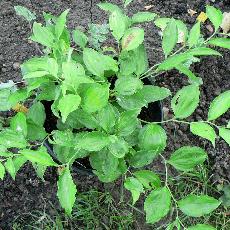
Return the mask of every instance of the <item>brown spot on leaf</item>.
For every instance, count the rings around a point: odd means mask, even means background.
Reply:
[[[130,34],[125,40],[123,44],[123,49],[126,49],[127,48],[129,44],[132,40],[134,38],[134,34]]]

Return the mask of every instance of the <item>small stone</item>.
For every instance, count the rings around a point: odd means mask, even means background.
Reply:
[[[149,6],[145,6],[144,9],[147,11],[151,9],[152,7],[153,9],[153,5],[147,5]]]
[[[4,74],[7,70],[6,68],[2,68],[1,70]]]
[[[13,68],[14,70],[18,70],[20,67],[20,63],[16,62],[14,63],[13,64]]]

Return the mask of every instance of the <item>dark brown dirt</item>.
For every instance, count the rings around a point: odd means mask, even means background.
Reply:
[[[0,0],[0,7],[0,82],[4,82],[10,80],[20,81],[21,77],[19,68],[19,64],[31,57],[39,54],[35,46],[27,41],[30,34],[30,28],[27,23],[15,15],[13,6],[18,5],[23,5],[36,12],[40,20],[43,11],[59,14],[67,8],[71,9],[68,27],[73,28],[79,25],[86,28],[91,21],[95,23],[107,22],[107,16],[97,8],[96,4],[98,0],[34,0]],[[15,182],[8,177],[2,182],[0,182],[0,229],[6,230],[11,229],[11,224],[15,217],[24,212],[30,212],[36,209],[42,209],[44,203],[50,201],[58,208],[56,196],[56,172],[49,171],[46,175],[46,183],[41,182],[36,176],[31,166],[25,166],[18,175]],[[184,145],[197,145],[205,148],[210,156],[210,164],[212,169],[213,181],[230,181],[230,161],[229,148],[224,141],[218,140],[215,149],[206,141],[197,138],[190,134],[187,126],[174,124],[170,124],[165,127],[169,135],[168,146],[165,154],[168,155],[176,149]],[[202,90],[201,103],[195,114],[190,118],[196,120],[205,119],[207,115],[207,109],[212,99],[220,93],[230,88],[230,53],[227,51],[223,51],[223,58],[206,58],[200,63],[195,65],[194,69],[195,73],[203,79],[204,83]],[[130,5],[130,13],[144,10],[144,6],[152,5],[151,11],[163,16],[171,16],[182,19],[189,25],[194,24],[195,18],[188,15],[187,10],[192,9],[199,12],[205,9],[205,4],[209,3],[218,7],[224,11],[230,11],[230,0],[219,1],[191,0],[162,0],[154,1],[138,0]],[[150,23],[145,26],[146,30],[146,44],[148,48],[150,64],[153,64],[160,61],[161,53],[152,48],[160,46],[160,38],[154,25]],[[185,77],[180,75],[174,71],[161,76],[157,80],[159,84],[167,87],[174,93],[183,86],[187,82]],[[101,185],[96,179],[83,176],[76,175],[75,180],[78,185],[79,190],[86,190],[92,187],[101,187]],[[228,113],[217,122],[224,124],[229,120],[230,114]],[[168,107],[169,103],[166,101],[164,106]],[[119,2],[114,0],[109,2]]]

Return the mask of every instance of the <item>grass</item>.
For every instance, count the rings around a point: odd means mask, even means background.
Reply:
[[[23,214],[17,217],[14,222],[13,227],[14,230],[25,230],[23,229],[34,230],[60,230],[67,229],[90,230],[103,229],[107,230],[114,229],[119,230],[132,229],[134,221],[132,213],[128,207],[125,203],[117,204],[109,193],[105,193],[99,192],[95,190],[91,190],[91,191],[83,193],[79,193],[77,196],[76,204],[73,210],[73,213],[71,218],[66,217],[65,215],[59,213],[50,203],[45,205],[43,211],[36,211],[32,213],[27,214]],[[55,210],[55,214],[53,215],[48,214],[49,209]]]
[[[95,190],[90,190],[90,191],[78,194],[76,204],[73,210],[73,214],[71,218],[66,217],[64,214],[58,211],[49,203],[45,205],[43,211],[38,211],[28,214],[24,214],[17,217],[14,223],[14,230],[34,229],[55,230],[71,229],[86,230],[110,230],[114,229],[119,230],[140,229],[144,229],[140,222],[138,223],[137,219],[145,219],[143,211],[138,209],[130,204],[124,201],[116,202],[110,193],[104,192],[99,192]],[[173,177],[168,177],[168,183],[171,190],[174,195],[176,200],[179,200],[191,193],[198,194],[205,194],[219,198],[222,194],[222,192],[218,190],[216,185],[211,183],[210,169],[206,166],[201,167],[198,167],[196,171],[188,173],[184,173]],[[178,211],[178,216],[183,225],[187,227],[201,223],[213,225],[218,230],[230,230],[230,210],[221,205],[219,208],[209,215],[199,218],[194,218],[186,216],[180,211]],[[149,226],[150,229],[159,230],[165,230],[172,220],[175,220],[176,209],[164,221],[157,225]],[[48,214],[51,209],[54,214]]]
[[[181,199],[187,195],[191,193],[200,195],[203,194],[209,195],[218,198],[222,195],[222,192],[217,189],[218,186],[213,183],[211,183],[211,179],[212,175],[210,176],[209,172],[211,171],[207,166],[197,167],[197,171],[190,173],[182,174],[176,177],[170,179],[171,186],[174,194],[176,194],[176,198],[177,200]],[[196,218],[192,218],[185,215],[181,212],[179,212],[179,218],[187,227],[190,226],[202,223],[209,224],[213,226],[218,230],[230,230],[230,210],[222,205],[209,215],[205,215],[204,217]]]

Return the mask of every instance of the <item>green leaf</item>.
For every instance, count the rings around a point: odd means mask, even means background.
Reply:
[[[37,78],[46,77],[44,76],[49,75],[49,72],[45,71],[38,71],[30,73],[29,73],[23,76],[23,79]]]
[[[58,66],[57,61],[53,58],[41,57],[39,58],[32,58],[29,60],[23,63],[21,67],[23,76],[23,79],[28,79],[27,81],[32,80],[29,78],[39,78],[43,77],[47,75],[51,75],[57,78],[58,70],[59,67]]]
[[[0,178],[2,181],[5,175],[5,168],[1,162],[0,163]]]
[[[195,75],[191,70],[184,65],[182,64],[178,65],[175,68],[180,72],[186,75],[186,77],[187,75],[189,79],[189,83],[192,84],[200,85],[204,83],[203,82],[202,79],[196,76]]]
[[[139,50],[139,47],[140,47],[144,48],[143,45],[143,44],[138,47],[138,48],[128,52],[127,51],[123,52],[119,55],[119,62],[120,66],[119,77],[123,77],[132,76],[133,74],[137,69],[142,62],[143,64],[143,60],[146,61],[145,56],[143,59],[143,51],[141,56],[141,51],[139,55],[139,52],[136,50]],[[140,58],[141,63],[137,62],[139,61]]]
[[[5,157],[6,155],[6,157],[11,156],[12,156],[12,153],[8,152],[7,147],[6,147],[2,145],[0,145],[0,156],[1,156]]]
[[[165,187],[152,191],[149,195],[148,195],[144,203],[144,209],[146,213],[146,219],[147,223],[153,224],[157,222],[167,215],[170,210],[171,200],[171,196],[169,190]]]
[[[127,142],[122,138],[117,137],[113,135],[114,136],[110,136],[110,139],[111,143],[108,147],[108,148],[111,154],[112,153],[115,157],[119,158],[123,158],[129,151],[129,146]]]
[[[44,182],[45,182],[44,177],[45,173],[47,169],[47,166],[42,165],[34,163],[33,162],[33,166],[35,170],[38,177]]]
[[[84,49],[88,41],[88,37],[80,30],[76,29],[73,31],[73,39],[75,43],[83,49]]]
[[[230,128],[230,120],[227,125],[227,128]]]
[[[215,147],[215,143],[216,135],[215,131],[209,124],[202,122],[192,122],[190,125],[190,131],[194,134],[204,138],[208,140],[210,140],[214,147]]]
[[[116,121],[116,113],[114,107],[110,104],[107,105],[99,111],[95,117],[96,117],[96,122],[98,122],[99,126],[101,126],[105,131],[109,133],[112,132],[114,125],[115,127]]]
[[[80,84],[87,83],[93,83],[94,81],[90,78],[85,75],[85,71],[83,67],[80,63],[69,62],[65,62],[63,63],[62,64],[62,68],[64,79],[65,79],[63,83],[68,88],[66,89],[71,90],[75,92],[78,88]]]
[[[77,124],[76,123],[77,120],[79,122],[87,128],[90,129],[94,129],[98,127],[97,121],[92,114],[88,113],[81,109],[77,109],[77,110],[71,113],[68,117],[65,124],[67,124],[71,126],[72,128],[76,128]]]
[[[13,158],[13,162],[15,170],[15,175],[19,170],[27,161],[27,159],[22,155],[18,155],[20,156],[17,156]]]
[[[119,10],[116,10],[112,12],[109,18],[109,25],[113,35],[118,42],[122,37],[123,36],[126,29],[126,19],[124,14]]]
[[[14,106],[19,102],[24,101],[28,96],[27,90],[25,89],[20,89],[16,91],[11,94],[8,99],[9,103],[13,106]]]
[[[178,230],[182,229],[181,228],[181,227],[180,223],[178,219],[175,220],[175,221],[167,225],[167,226],[166,230],[174,230],[176,226],[176,228]]]
[[[134,53],[130,55],[134,58],[134,59],[135,71],[134,71],[137,76],[139,76],[147,70],[149,66],[147,54],[144,44],[142,44],[137,48],[131,51]]]
[[[112,13],[112,12],[118,10],[122,10],[116,5],[111,3],[105,2],[106,3],[101,3],[97,4],[99,8],[105,11],[108,11]]]
[[[206,13],[210,21],[211,21],[215,28],[215,31],[217,31],[222,23],[223,19],[223,15],[221,11],[212,6],[206,6]]]
[[[124,7],[126,8],[133,0],[123,0],[124,2]]]
[[[131,27],[133,28],[128,29],[125,33],[122,39],[122,49],[125,51],[129,51],[135,49],[140,45],[143,43],[144,39],[144,30],[140,28],[135,27]]]
[[[81,101],[81,97],[79,95],[69,94],[64,96],[59,100],[58,109],[60,110],[62,117],[62,121],[64,124],[69,114],[74,111],[79,107]]]
[[[44,124],[46,117],[45,109],[43,104],[41,102],[37,102],[35,103],[31,106],[27,115],[27,119],[28,119],[38,126],[42,127]]]
[[[144,85],[140,92],[143,96],[145,100],[148,103],[159,101],[160,101],[171,95],[171,92],[167,88],[161,87],[150,85]]]
[[[30,22],[36,19],[36,15],[29,10],[28,8],[21,6],[17,5],[19,6],[14,6],[15,11],[18,16],[22,16],[23,17],[28,21]]]
[[[134,176],[141,182],[144,187],[148,189],[155,188],[160,188],[161,184],[161,181],[158,175],[157,175],[151,171],[147,170],[142,170],[134,172]]]
[[[89,84],[89,85],[84,91],[82,97],[82,107],[85,111],[89,113],[93,113],[99,111],[108,104],[109,94],[109,85],[107,84],[102,85],[102,84],[95,83],[93,84]]]
[[[69,14],[69,9],[66,10],[57,18],[55,28],[55,33],[58,39],[59,39],[63,32],[66,25],[66,19],[68,12]]]
[[[43,146],[36,150],[25,149],[21,150],[20,149],[20,153],[27,159],[33,163],[37,163],[42,165],[45,166],[58,166],[53,160],[51,156],[47,153],[47,149]]]
[[[116,72],[118,71],[118,65],[117,63],[112,57],[104,55],[94,50],[89,48],[85,48],[83,51],[83,59],[86,66],[89,71],[93,74],[99,77],[104,77],[104,71],[109,70]]]
[[[198,147],[195,147],[185,146],[180,148],[173,153],[168,161],[169,165],[170,164],[178,170],[185,171],[192,171],[194,168],[196,166],[203,163],[206,159],[207,158],[207,154],[202,148]]]
[[[221,203],[221,202],[209,196],[205,195],[197,196],[199,195],[190,194],[192,195],[189,195],[185,198],[179,201],[178,202],[179,207],[182,212],[187,215],[193,217],[200,217],[204,215],[208,214],[215,210]]]
[[[198,225],[191,226],[186,229],[189,230],[215,230],[217,229],[212,226],[204,224],[196,224]]]
[[[169,57],[165,60],[159,65],[157,70],[159,71],[168,70],[172,69],[176,67],[180,64],[184,62],[185,62],[193,57],[188,51],[187,53],[177,54]]]
[[[14,180],[15,180],[16,172],[14,164],[12,158],[8,158],[4,165],[6,170],[10,175],[13,179]]]
[[[43,27],[40,23],[34,22],[33,27],[33,35],[31,39],[34,41],[39,43],[50,48],[52,48],[54,45],[54,40],[55,38],[53,34],[47,27]]]
[[[98,131],[93,131],[89,133],[86,133],[81,139],[78,144],[77,148],[81,149],[81,148],[86,150],[89,151],[98,151],[102,150],[102,149],[110,144],[110,140],[108,136]]]
[[[23,134],[10,129],[4,129],[4,130],[0,132],[0,145],[2,145],[8,148],[25,148],[27,146],[27,142]]]
[[[156,14],[151,12],[139,12],[133,15],[131,21],[132,19],[132,24],[147,22],[153,21],[156,16]]]
[[[130,177],[126,179],[124,183],[124,187],[131,192],[133,200],[132,204],[134,205],[139,198],[141,193],[145,192],[144,191],[144,189],[141,183],[137,179],[133,177]]]
[[[189,34],[188,40],[189,48],[190,48],[197,45],[198,44],[201,33],[200,32],[200,22],[197,22],[192,28]]]
[[[118,79],[117,80],[115,83],[115,89],[119,95],[132,95],[138,91],[136,90],[142,89],[143,85],[142,81],[138,78],[132,77],[122,77]]]
[[[223,138],[228,144],[230,147],[230,130],[228,129],[223,128],[219,128],[219,136]]]
[[[27,74],[23,76],[23,80],[24,79],[39,78],[44,77],[50,74],[48,73],[50,72],[44,71],[35,71],[37,72],[32,72]]]
[[[169,18],[157,18],[154,22],[155,25],[163,31],[166,27],[168,23],[169,23],[171,19]]]
[[[181,119],[185,118],[189,116],[194,112],[197,107],[199,103],[199,99],[200,93],[199,88],[198,86],[193,84],[193,85],[186,86],[179,90],[173,98],[171,102],[171,106],[175,115],[176,118],[180,118]]]
[[[70,216],[72,212],[72,209],[76,199],[76,195],[77,191],[76,186],[73,181],[69,168],[65,168],[61,173],[59,177],[59,179],[57,183],[58,188],[57,195],[59,199],[59,201],[63,209],[64,207],[66,214]]]
[[[17,116],[15,116],[11,119],[10,124],[11,129],[17,132],[21,132],[24,136],[27,136],[27,126],[26,117],[24,113],[20,112],[15,115]]]
[[[188,51],[187,53],[192,55],[193,56],[213,56],[211,55],[223,56],[220,53],[210,48],[204,47],[198,47],[200,48],[195,48]]]
[[[163,50],[166,57],[172,52],[174,48],[177,43],[178,39],[178,31],[177,26],[174,19],[172,19],[167,25],[163,32],[163,36],[162,45]]]
[[[159,155],[159,153],[158,151],[144,150],[139,150],[141,151],[134,152],[132,156],[130,157],[129,158],[129,164],[135,168],[140,168],[149,164]]]
[[[156,124],[147,124],[140,130],[139,137],[139,145],[140,149],[144,150],[155,151],[159,153],[164,150],[165,146],[166,148],[166,143],[167,137],[164,129],[160,126]]]
[[[219,117],[225,113],[230,107],[230,90],[228,90],[216,97],[212,102],[209,108],[208,115],[208,119],[209,121],[217,119]]]
[[[122,174],[126,173],[127,169],[124,159],[119,159],[114,156],[110,153],[109,153],[107,149],[105,149],[99,152],[95,152],[90,154],[90,162],[91,166],[96,170],[92,171],[98,176],[101,181],[106,183],[111,182],[115,180]]]
[[[27,136],[28,140],[33,141],[43,140],[47,135],[47,134],[44,127],[39,126],[35,124],[29,120],[27,120],[27,129],[28,133]]]
[[[9,102],[9,98],[12,93],[16,91],[16,87],[13,81],[10,80],[9,82],[5,83],[0,83],[0,111],[6,111],[10,110],[13,105]]]
[[[50,141],[50,143],[55,144],[62,146],[70,147],[74,147],[76,143],[76,141],[72,131],[70,130],[58,131],[60,130],[56,130],[52,132],[53,137],[53,141]]]
[[[45,78],[38,78],[27,80],[28,85],[27,87],[27,91],[28,93],[38,88],[39,88],[44,85],[48,83],[49,85],[50,81],[49,83],[49,78],[47,77],[43,77]]]
[[[122,112],[119,118],[117,126],[117,129],[120,136],[128,136],[133,133],[137,126],[138,122],[137,115],[138,115],[136,110],[134,111],[130,110],[132,111],[126,111]]]
[[[214,38],[210,40],[209,39],[208,44],[221,47],[223,48],[230,49],[230,39],[228,38]]]
[[[139,91],[138,92],[132,95],[128,96],[117,96],[116,98],[117,102],[120,106],[126,110],[140,110],[142,107],[147,106],[148,102],[145,99],[143,94]]]

